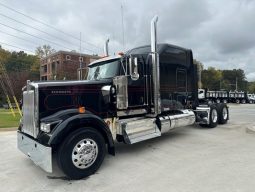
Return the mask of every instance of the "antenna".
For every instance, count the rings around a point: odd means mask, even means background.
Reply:
[[[122,39],[123,47],[123,51],[125,51],[125,40],[124,27],[124,21],[123,10],[123,6],[121,3],[121,11],[122,25]]]
[[[79,59],[80,63],[80,66],[78,72],[79,70],[79,75],[78,73],[79,77],[79,80],[82,80],[82,66],[81,53],[81,31],[80,34],[80,55]]]

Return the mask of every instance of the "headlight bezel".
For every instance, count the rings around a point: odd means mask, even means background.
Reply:
[[[44,132],[49,133],[51,130],[51,124],[49,123],[41,123],[40,126],[40,130]]]
[[[61,120],[57,121],[51,122],[41,122],[40,125],[40,130],[46,133],[50,133],[53,128],[61,122]]]

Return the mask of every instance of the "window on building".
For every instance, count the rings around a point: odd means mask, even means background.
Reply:
[[[43,72],[46,73],[47,73],[47,65],[43,66]]]
[[[66,55],[66,60],[71,60],[71,56],[70,55]]]
[[[83,57],[79,57],[79,61],[82,62],[83,62]]]
[[[53,63],[52,64],[52,73],[55,73],[56,71],[56,66],[55,62]]]

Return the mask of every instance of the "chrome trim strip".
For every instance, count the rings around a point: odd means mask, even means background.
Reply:
[[[144,109],[134,109],[132,110],[131,108],[130,110],[118,111],[117,112],[117,116],[120,117],[125,116],[136,115],[145,114],[148,112]]]

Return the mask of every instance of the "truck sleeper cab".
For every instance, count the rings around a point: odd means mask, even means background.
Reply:
[[[123,142],[127,144],[131,144],[157,137],[172,129],[197,123],[203,126],[214,128],[219,123],[227,123],[229,116],[226,104],[200,105],[198,101],[196,67],[193,63],[192,51],[190,50],[168,44],[156,44],[156,27],[157,17],[154,17],[151,24],[151,45],[135,48],[122,55],[100,59],[90,64],[88,70],[87,80],[76,81],[28,82],[26,88],[23,92],[23,118],[18,131],[18,148],[32,159],[35,163],[48,172],[52,172],[52,154],[56,151],[58,165],[70,179],[79,179],[93,174],[102,164],[106,152],[115,155],[114,142]]]

